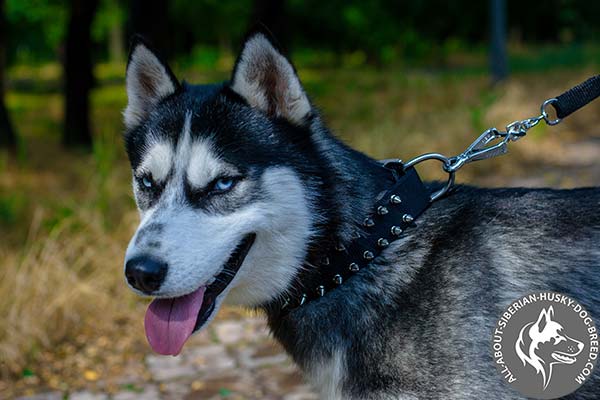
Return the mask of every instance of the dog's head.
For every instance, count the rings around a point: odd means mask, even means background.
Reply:
[[[526,325],[522,328],[516,345],[516,351],[523,364],[528,364],[535,368],[537,372],[542,374],[544,381],[544,388],[550,382],[552,364],[572,364],[576,362],[576,357],[582,350],[584,346],[582,342],[572,338],[567,335],[562,325],[554,319],[554,310],[551,305],[548,309],[542,309],[537,320]]]
[[[230,80],[225,84],[194,86],[179,83],[165,62],[141,39],[133,43],[126,75],[128,105],[124,112],[126,145],[133,173],[133,189],[141,217],[141,222],[128,247],[125,259],[125,273],[128,284],[139,294],[155,297],[147,312],[145,320],[147,337],[154,350],[163,354],[178,354],[189,336],[213,318],[226,296],[233,303],[256,307],[282,295],[302,264],[315,227],[310,188],[318,179],[311,169],[318,163],[299,159],[299,154],[310,155],[314,144],[311,127],[313,110],[293,67],[265,35],[258,33],[247,38]]]

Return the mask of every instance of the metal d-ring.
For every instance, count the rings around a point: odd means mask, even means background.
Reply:
[[[558,100],[556,98],[552,98],[545,101],[544,102],[541,106],[541,115],[547,124],[551,126],[556,125],[562,121],[561,117],[553,120],[551,119],[550,118],[546,110],[548,106],[557,103]]]
[[[416,157],[404,164],[404,170],[414,166],[424,161],[431,160],[437,160],[441,162],[445,168],[451,165],[451,160],[441,154],[437,153],[427,153]],[[443,170],[448,173],[448,179],[444,187],[434,192],[430,196],[430,201],[433,202],[440,198],[450,190],[454,184],[455,180],[455,171],[453,170],[449,171]]]

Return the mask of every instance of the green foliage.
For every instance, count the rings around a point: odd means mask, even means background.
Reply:
[[[6,16],[9,26],[9,60],[24,62],[35,62],[55,58],[66,31],[67,10],[63,1],[57,0],[6,0]]]
[[[95,42],[105,42],[110,34],[110,30],[116,25],[120,26],[124,24],[125,20],[125,10],[119,0],[102,0],[100,4],[92,26],[92,37]]]
[[[569,68],[577,66],[593,64],[598,65],[600,62],[600,47],[587,45],[571,44],[567,46],[537,46],[536,51],[527,51],[515,52],[511,55],[510,64],[511,70],[522,71],[541,71],[556,67]]]
[[[286,0],[285,13],[281,15],[287,34],[285,45],[295,51],[307,49],[331,52],[337,62],[343,61],[340,54],[353,54],[351,64],[361,59],[370,64],[383,64],[400,60],[410,63],[445,66],[455,52],[488,43],[488,2],[432,0],[405,2],[390,0]],[[219,63],[222,55],[236,49],[245,33],[254,23],[256,0],[199,0],[191,2],[186,0],[170,0],[168,16],[170,53],[178,58],[185,55],[184,64],[197,64],[213,67]],[[596,42],[600,39],[600,26],[595,22],[600,12],[600,3],[583,0],[550,0],[541,7],[538,2],[523,2],[507,1],[508,33],[513,40],[531,42],[575,43]],[[69,13],[69,2],[62,0],[7,0],[6,12],[9,25],[9,62],[37,62],[57,59],[60,55]],[[125,25],[129,18],[129,3],[122,0],[101,0],[92,28],[95,56],[98,60],[115,59],[115,51],[123,52]]]
[[[216,68],[222,53],[215,47],[198,45],[200,46],[195,46],[189,55],[180,56],[179,61],[182,67],[187,68],[194,66],[199,68],[208,69],[212,69]]]
[[[252,4],[250,0],[223,1],[217,0],[200,0],[192,2],[185,0],[174,0],[169,3],[170,7],[170,18],[172,23],[179,28],[172,33],[175,38],[184,41],[190,41],[196,45],[200,44],[218,46],[224,48],[236,46],[248,28],[249,19],[251,15]],[[184,34],[189,37],[184,39]]]
[[[26,200],[23,195],[16,193],[9,194],[0,196],[0,224],[9,226],[15,224],[19,219],[21,217],[25,207]]]

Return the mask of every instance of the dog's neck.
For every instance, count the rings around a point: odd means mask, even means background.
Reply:
[[[334,137],[322,126],[322,125],[314,129],[314,137],[316,160],[319,170],[317,178],[311,185],[314,192],[318,198],[314,203],[318,208],[313,211],[315,215],[315,233],[308,247],[304,263],[285,294],[265,307],[270,318],[279,318],[283,312],[281,308],[284,296],[290,295],[297,297],[306,288],[316,288],[322,284],[324,277],[323,268],[328,268],[320,262],[327,256],[327,251],[339,245],[347,246],[360,230],[365,217],[372,210],[378,196],[389,188],[394,182],[392,173],[379,162],[349,147]]]
[[[388,189],[393,182],[390,172],[384,168],[381,163],[348,146],[336,138],[320,124],[317,128],[313,128],[314,134],[321,169],[320,178],[323,182],[322,187],[316,189],[320,199],[320,209],[316,210],[323,220],[318,229],[319,233],[311,245],[321,251],[323,240],[334,240],[344,242],[350,241],[364,217],[372,207],[378,194]]]

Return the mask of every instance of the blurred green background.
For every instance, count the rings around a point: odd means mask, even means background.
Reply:
[[[452,156],[463,149],[484,129],[538,114],[540,102],[599,72],[600,59],[600,2],[577,0],[553,0],[544,2],[494,1],[289,0],[173,1],[159,0],[0,0],[0,399],[52,390],[65,395],[86,388],[111,394],[152,380],[144,361],[148,351],[142,325],[145,302],[132,295],[122,281],[123,252],[138,220],[130,187],[130,173],[122,145],[122,110],[126,103],[124,78],[129,36],[135,32],[144,34],[168,59],[178,77],[196,83],[227,80],[244,34],[258,23],[267,27],[290,55],[310,96],[321,110],[335,133],[353,146],[377,158],[410,157],[432,150]],[[512,145],[510,155],[462,169],[458,181],[491,186],[508,185],[567,187],[600,184],[600,111],[595,103],[551,129],[539,124],[525,139]],[[436,165],[423,165],[422,174],[429,179],[442,179]],[[218,318],[236,320],[246,316],[242,311],[225,309]],[[226,387],[217,396],[232,398],[255,398]],[[138,375],[125,384],[114,378],[132,370]],[[256,398],[280,398],[275,392]]]

